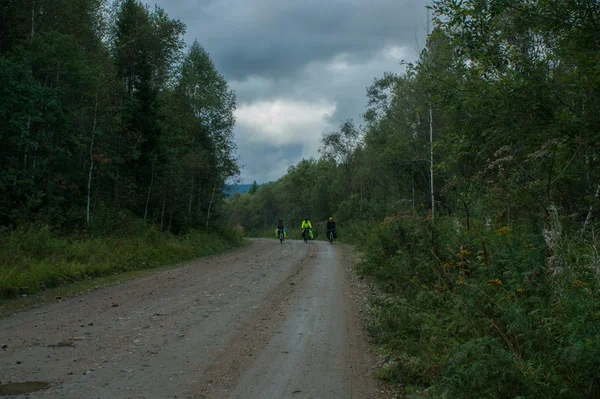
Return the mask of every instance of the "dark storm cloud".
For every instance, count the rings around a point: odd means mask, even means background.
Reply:
[[[274,77],[290,75],[302,69],[308,62],[325,60],[341,52],[347,52],[366,59],[383,46],[391,44],[402,46],[414,46],[416,31],[424,29],[424,0],[335,1],[293,0],[225,0],[221,1],[163,0],[160,4],[171,14],[181,18],[187,24],[188,38],[197,38],[209,51],[222,72],[230,78],[239,79],[249,75],[268,75]]]

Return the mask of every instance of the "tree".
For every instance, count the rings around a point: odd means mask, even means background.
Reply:
[[[256,181],[253,181],[253,183],[249,190],[250,195],[255,195],[258,190],[259,186]]]
[[[320,151],[324,157],[331,157],[341,166],[345,173],[344,174],[346,186],[345,189],[347,195],[351,194],[353,190],[352,183],[352,176],[354,164],[354,151],[360,144],[361,136],[352,119],[348,119],[342,123],[339,131],[335,131],[323,134],[321,141],[321,147]]]
[[[118,222],[104,222],[94,217],[97,209],[103,209],[101,218],[114,220],[131,214],[175,231],[207,225],[209,209],[219,208],[221,188],[226,181],[235,178],[239,172],[234,152],[233,132],[235,97],[197,41],[185,55],[183,37],[185,26],[158,7],[152,10],[137,0],[115,1],[111,11],[103,0],[42,0],[17,2],[8,0],[0,5],[5,24],[0,27],[0,78],[3,82],[0,98],[0,225],[17,224],[37,220],[66,229],[112,229]]]

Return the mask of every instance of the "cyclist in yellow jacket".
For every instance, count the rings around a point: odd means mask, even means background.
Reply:
[[[307,218],[305,218],[302,222],[301,226],[302,230],[302,235],[304,239],[304,237],[305,231],[307,235],[308,233],[307,239],[309,236],[312,240],[312,234],[311,229],[312,231],[312,225],[309,219]]]

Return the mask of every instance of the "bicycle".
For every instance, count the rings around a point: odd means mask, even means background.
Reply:
[[[334,236],[334,232],[333,230],[329,230],[328,233],[328,241],[331,243],[329,244],[333,244]]]
[[[280,229],[278,230],[279,234],[279,239],[281,244],[283,243],[284,239],[284,234],[283,229]]]
[[[305,243],[308,243],[309,235],[309,229],[304,229],[302,233],[302,236]]]

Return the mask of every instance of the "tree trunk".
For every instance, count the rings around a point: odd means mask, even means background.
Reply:
[[[363,183],[361,178],[360,185],[360,198],[359,209],[359,213],[361,216],[362,218],[362,212],[363,194]]]
[[[463,202],[463,206],[465,210],[466,216],[466,220],[467,230],[470,230],[470,216],[469,209],[466,202],[465,201],[461,201]]]
[[[214,198],[214,194],[216,189],[217,181],[215,180],[211,196],[211,198],[208,209],[207,214],[207,218],[206,227],[208,230],[209,225],[210,215],[212,205]]]
[[[89,153],[90,155],[90,165],[88,179],[87,207],[87,224],[89,224],[91,220],[91,214],[90,210],[91,200],[91,196],[92,180],[94,164],[94,158],[93,154],[94,146],[95,134],[97,122],[98,93],[98,87],[97,89],[95,98],[94,115],[93,126],[92,131],[90,147]]]
[[[35,30],[35,0],[32,4],[31,23],[31,38],[35,37],[34,36]]]
[[[351,161],[346,160],[345,169],[346,169],[347,191],[350,197],[353,193],[352,180],[352,167],[349,162]]]
[[[197,216],[199,222],[200,218],[200,217],[202,213],[202,190],[203,186],[201,183],[198,187],[198,207]]]
[[[94,197],[94,202],[92,212],[92,213],[96,214],[95,213],[97,206],[97,205],[99,194],[98,194],[100,190],[96,190]]]
[[[195,179],[195,175],[192,176],[192,181],[190,193],[188,208],[188,220],[191,216],[191,214],[193,199],[194,187]]]
[[[167,195],[167,191],[168,190],[164,189],[163,201],[161,217],[160,231],[163,231],[164,219],[166,203]]]
[[[37,154],[39,146],[40,138],[39,132],[38,131],[33,149],[32,159],[33,157],[32,164],[31,179],[33,180],[35,176],[35,171],[37,163]]]
[[[119,201],[119,193],[120,175],[120,171],[121,170],[117,169],[116,180],[115,178],[114,187],[114,195],[115,203],[118,203]]]
[[[434,156],[433,147],[433,116],[431,96],[430,94],[429,99],[430,103],[429,108],[430,145],[430,180],[431,208],[432,224],[435,219],[435,208],[434,185],[434,170],[433,172],[434,161],[433,154]],[[427,34],[430,35],[430,12],[428,7],[427,10]]]
[[[27,173],[28,157],[29,150],[28,145],[23,144],[23,148],[24,154],[23,163],[23,167],[24,175]],[[31,135],[31,120],[32,119],[28,118],[27,123],[27,130],[29,135],[28,140],[29,142]],[[23,132],[21,136],[24,141],[24,139],[25,133]]]
[[[433,154],[434,156],[433,145],[433,127],[432,110],[432,106],[430,101],[429,113],[430,125],[430,180],[431,202],[431,210],[432,222],[434,222],[435,216],[435,207],[434,186],[434,171],[433,169],[434,165],[434,161]]]
[[[146,203],[145,205],[144,220],[145,221],[147,220],[147,216],[149,203],[153,186],[154,173],[155,163],[156,162],[152,161],[151,176],[151,180],[148,191]]]
[[[412,199],[412,209],[414,212],[415,208],[415,188],[414,173],[411,177],[411,181]]]
[[[171,209],[170,212],[169,222],[167,231],[169,232],[171,231],[172,221],[174,210],[175,209]]]

